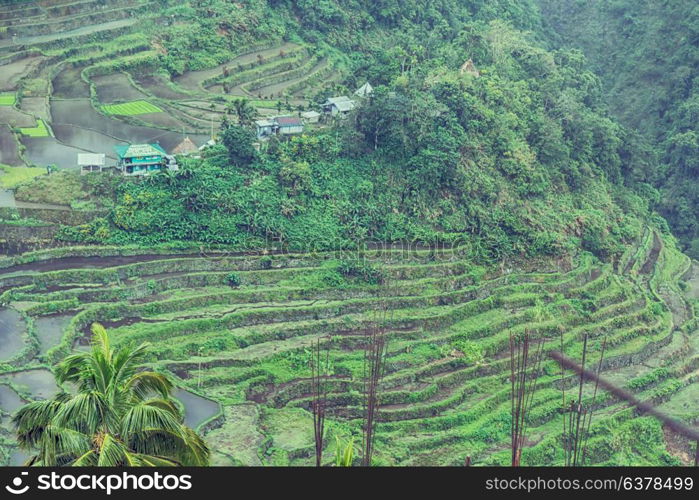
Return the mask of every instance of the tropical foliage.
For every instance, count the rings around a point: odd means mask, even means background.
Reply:
[[[209,456],[208,447],[194,431],[184,425],[180,409],[171,397],[172,383],[163,375],[148,371],[140,371],[138,363],[148,348],[148,344],[142,344],[134,349],[112,349],[106,330],[100,324],[92,324],[93,342],[91,351],[69,355],[54,368],[57,383],[75,387],[75,391],[62,392],[50,399],[32,402],[17,411],[13,418],[20,447],[33,453],[30,464],[44,466],[152,466],[207,465]]]

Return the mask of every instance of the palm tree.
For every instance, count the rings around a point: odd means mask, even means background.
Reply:
[[[251,104],[249,100],[244,98],[240,98],[233,101],[233,108],[238,119],[238,123],[242,126],[250,126],[255,118],[255,108]]]
[[[201,437],[183,423],[181,412],[170,395],[174,386],[165,376],[151,371],[138,371],[138,362],[146,351],[148,344],[142,344],[134,349],[111,349],[106,329],[95,322],[92,326],[93,338],[91,351],[71,355],[56,366],[55,375],[58,384],[71,383],[78,388],[74,394],[62,392],[50,399],[30,403],[18,410],[13,419],[20,448],[36,452],[27,465],[54,466],[155,466],[208,465],[209,449]]]

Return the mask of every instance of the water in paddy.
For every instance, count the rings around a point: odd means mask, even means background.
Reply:
[[[10,359],[18,353],[24,346],[23,334],[25,330],[25,325],[19,313],[11,309],[4,308],[0,310],[0,361],[4,361]]]
[[[132,125],[116,119],[106,117],[96,112],[88,99],[76,99],[72,100],[51,100],[51,111],[55,131],[58,139],[69,145],[86,149],[92,151],[112,154],[113,140],[134,143],[158,143],[167,151],[171,150],[182,141],[182,133],[136,125]],[[196,144],[203,144],[209,137],[205,135],[189,135]],[[98,137],[95,132],[100,133],[99,137],[110,136],[111,140],[102,145],[93,143]],[[62,124],[71,125],[71,128],[55,127]]]
[[[38,369],[26,370],[3,375],[0,380],[6,380],[12,382],[21,392],[25,392],[30,395],[32,399],[48,399],[58,392],[59,388],[56,384],[53,374],[47,369],[42,368]]]
[[[174,392],[174,396],[181,401],[185,408],[185,424],[194,429],[217,414],[219,411],[219,407],[218,403],[182,389],[178,389]]]
[[[71,320],[72,315],[57,315],[53,316],[41,317],[35,319],[35,328],[37,337],[39,341],[40,350],[39,354],[45,354],[48,350],[56,345],[60,342],[62,336],[63,330]]]
[[[29,163],[41,166],[50,165],[55,165],[66,168],[77,168],[77,155],[86,151],[60,143],[55,137],[35,137],[21,136],[21,143],[25,146],[26,150],[25,155]]]
[[[18,448],[14,448],[10,454],[9,465],[12,466],[20,466],[24,465],[29,458],[30,455],[26,452]]]
[[[0,410],[1,410],[11,415],[19,408],[23,406],[24,402],[20,396],[8,385],[0,385]]]

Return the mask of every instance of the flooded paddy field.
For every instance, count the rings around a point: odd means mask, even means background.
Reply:
[[[46,58],[42,56],[31,56],[0,66],[0,91],[11,90],[16,89],[18,84],[21,79],[37,69],[39,66]]]
[[[22,127],[35,127],[37,123],[35,118],[30,114],[18,110],[13,107],[7,106],[0,106],[0,123],[8,125],[15,128]]]
[[[36,334],[39,344],[39,355],[45,355],[49,350],[60,342],[63,331],[73,317],[72,313],[65,315],[56,315],[36,318],[34,321]]]
[[[24,164],[19,155],[18,145],[14,135],[8,125],[0,125],[0,163],[12,166],[19,166]]]
[[[133,86],[130,82],[127,76],[123,73],[115,73],[115,74],[93,77],[92,80],[94,82],[99,100],[103,103],[113,103],[119,101],[126,101],[144,99],[148,97]]]
[[[15,310],[3,307],[0,311],[0,362],[11,359],[21,351],[25,344],[25,339],[26,325],[20,314]]]
[[[26,402],[8,385],[4,384],[0,384],[0,410],[3,412],[11,415]]]
[[[171,150],[182,141],[182,133],[129,124],[122,121],[106,117],[95,111],[89,100],[78,99],[74,100],[51,100],[51,111],[54,123],[72,125],[104,134],[125,142],[136,143],[158,143],[167,151]],[[206,142],[207,136],[191,136],[191,139],[198,143]],[[87,140],[87,133],[79,139]],[[107,152],[108,148],[102,147],[100,151]]]
[[[26,148],[25,156],[30,164],[34,164],[39,166],[52,165],[56,165],[67,168],[76,167],[77,154],[86,152],[86,151],[63,144],[53,137],[38,137],[36,138],[23,136],[19,139]]]
[[[140,86],[155,96],[159,98],[171,100],[188,99],[190,96],[184,93],[175,91],[168,85],[169,81],[163,76],[150,74],[142,74],[140,75],[133,75],[134,78]]]
[[[176,389],[173,394],[183,405],[185,409],[185,424],[194,429],[203,423],[214,417],[220,410],[219,404],[212,400],[198,395],[192,392],[182,389]]]
[[[82,80],[81,75],[82,68],[75,68],[67,67],[60,71],[54,78],[52,82],[53,93],[53,97],[70,99],[75,98],[90,98],[90,90],[88,84]]]
[[[35,369],[31,369],[0,375],[0,381],[9,382],[13,384],[21,393],[26,393],[32,399],[48,399],[57,393],[60,390],[55,381],[53,373],[49,370],[45,368],[39,368]]]
[[[114,151],[114,146],[127,143],[126,141],[117,139],[98,132],[73,125],[67,124],[53,124],[53,130],[56,138],[62,143],[72,147],[87,151],[103,150],[107,155],[107,157],[116,160],[116,155]],[[58,165],[68,168],[76,165],[76,161],[75,157],[70,158],[66,158],[66,163]]]
[[[21,107],[22,111],[29,114],[44,120],[44,121],[48,122],[50,121],[49,106],[47,97],[23,97],[22,100]]]

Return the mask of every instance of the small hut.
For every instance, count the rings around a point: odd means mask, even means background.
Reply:
[[[475,77],[479,77],[480,76],[480,72],[479,71],[475,66],[471,58],[470,58],[461,66],[460,71],[461,74],[469,74]]]
[[[171,155],[187,155],[198,152],[199,149],[189,137],[185,137],[172,151]]]
[[[374,90],[370,83],[368,82],[367,82],[355,91],[355,95],[361,98],[366,98],[370,96],[373,92]]]
[[[309,124],[318,123],[321,114],[315,111],[307,111],[301,113],[301,119],[302,117],[304,123]]]

